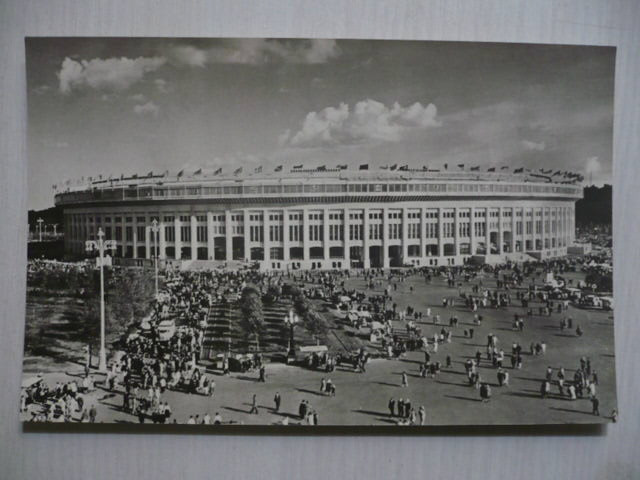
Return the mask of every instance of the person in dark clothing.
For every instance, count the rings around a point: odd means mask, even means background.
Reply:
[[[281,401],[281,397],[278,391],[275,395],[274,398],[275,408],[275,412],[278,412],[280,408]]]
[[[599,408],[599,399],[595,396],[594,395],[591,399],[592,407],[592,411],[593,415],[597,415],[598,416],[600,415]]]
[[[391,398],[390,399],[388,403],[388,408],[390,412],[390,416],[395,416],[395,399]]]

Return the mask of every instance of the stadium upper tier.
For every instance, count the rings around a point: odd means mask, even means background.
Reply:
[[[95,203],[207,199],[213,201],[227,201],[236,199],[284,200],[327,197],[327,201],[362,201],[424,197],[549,197],[568,199],[578,199],[582,197],[582,186],[566,181],[555,181],[554,177],[529,173],[518,174],[508,173],[474,172],[389,171],[299,170],[287,173],[256,173],[249,175],[209,175],[199,174],[188,176],[135,176],[124,178],[95,181],[89,184],[70,188],[55,195],[55,204],[60,205]]]

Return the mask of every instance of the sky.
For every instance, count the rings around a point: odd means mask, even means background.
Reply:
[[[353,169],[366,162],[370,169],[395,164],[434,168],[451,165],[568,170],[584,174],[586,183],[611,184],[615,48],[599,47],[448,42],[273,39],[39,38],[26,39],[27,55],[29,209],[52,207],[55,184],[62,189],[68,180],[138,174],[218,169],[232,171],[242,165],[248,172],[261,165],[266,169],[304,164],[306,168],[347,164]]]

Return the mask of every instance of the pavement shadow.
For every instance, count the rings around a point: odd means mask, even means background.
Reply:
[[[233,407],[223,406],[222,408],[226,410],[233,411],[239,413],[249,414],[250,410],[246,410]]]
[[[300,392],[311,394],[317,396],[325,397],[328,396],[319,391],[307,389],[297,388],[296,390]]]
[[[389,383],[387,382],[382,382],[378,381],[376,382],[372,382],[374,383],[385,386],[395,387],[399,387],[402,385]]]
[[[453,395],[444,395],[445,397],[455,399],[471,401],[478,402],[482,402],[482,400],[478,398],[472,398],[459,396]]]
[[[352,410],[352,412],[375,416],[384,416],[388,419],[392,418],[388,413],[382,412],[373,411],[362,409],[354,409],[356,410]]]
[[[589,415],[593,415],[594,414],[590,411],[579,410],[571,409],[556,407],[548,407],[552,410],[567,412],[573,413],[577,413]]]

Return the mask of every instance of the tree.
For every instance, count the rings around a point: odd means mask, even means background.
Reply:
[[[313,310],[309,310],[303,318],[303,325],[306,330],[313,336],[317,339],[322,336],[325,336],[329,329],[329,327],[325,319],[322,315],[317,312]]]
[[[108,326],[119,330],[123,330],[132,323],[136,323],[149,314],[153,306],[155,293],[154,280],[150,270],[142,269],[124,269],[119,271],[115,271],[105,280],[106,298],[108,310],[107,320]]]
[[[253,336],[256,340],[257,349],[260,350],[260,344],[259,342],[260,336],[264,329],[264,317],[263,306],[259,290],[254,285],[248,285],[242,292],[240,300],[240,306],[242,315],[241,319],[242,327],[247,338]]]

